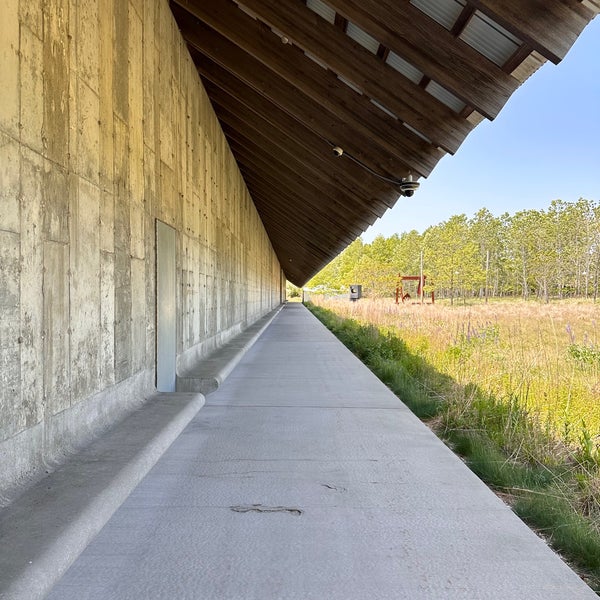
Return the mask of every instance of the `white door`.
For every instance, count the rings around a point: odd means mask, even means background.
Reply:
[[[175,391],[176,381],[176,239],[176,230],[157,219],[156,224],[156,342],[156,386],[158,391],[165,392]]]

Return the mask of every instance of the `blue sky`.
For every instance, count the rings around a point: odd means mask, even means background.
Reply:
[[[363,234],[363,241],[370,242],[378,233],[386,236],[416,229],[420,232],[457,214],[463,213],[470,217],[484,206],[497,216],[507,211],[511,214],[524,209],[545,209],[554,198],[572,202],[581,197],[600,201],[600,15],[588,25],[559,66],[548,62],[517,90],[493,122],[485,120],[472,131],[454,156],[446,155],[427,179],[420,179],[421,187],[412,198],[400,198],[397,204]]]

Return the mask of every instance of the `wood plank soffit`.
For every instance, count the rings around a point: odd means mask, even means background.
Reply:
[[[298,48],[280,43],[278,37],[238,9],[228,0],[221,0],[226,2],[214,16],[203,3],[202,11],[195,2],[181,2],[192,5],[195,15],[207,20],[210,28],[202,23],[181,29],[187,41],[199,50],[208,54],[212,59],[281,106],[289,108],[296,96],[295,106],[304,105],[313,115],[325,111],[343,123],[351,124],[352,137],[361,132],[364,140],[370,140],[369,145],[375,144],[385,151],[388,157],[388,165],[379,165],[380,170],[394,177],[405,176],[409,170],[426,176],[443,154],[433,145],[420,138],[400,122],[379,109],[366,97],[355,92],[333,74],[306,57]],[[231,21],[235,21],[240,30],[232,28]],[[222,7],[232,5],[231,12]],[[220,31],[210,30],[216,26]]]

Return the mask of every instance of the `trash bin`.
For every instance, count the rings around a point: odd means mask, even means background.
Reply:
[[[356,285],[356,284],[350,286],[350,299],[351,301],[355,301],[361,298],[362,296],[362,286],[360,285]]]

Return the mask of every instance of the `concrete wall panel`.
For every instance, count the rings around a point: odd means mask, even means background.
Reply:
[[[20,296],[19,273],[20,243],[18,235],[0,230],[0,263],[2,267],[0,271],[0,421],[3,425],[0,440],[4,440],[23,428],[24,416],[20,410],[21,380],[20,349],[19,339],[20,335]]]
[[[18,13],[19,21],[33,31],[36,36],[42,39],[43,35],[43,18],[44,16],[42,11],[44,0],[31,0],[27,2],[8,2],[8,10],[16,10],[18,7]]]
[[[113,62],[112,70],[113,76],[113,101],[115,114],[119,116],[123,121],[128,121],[129,89],[128,68],[127,61],[122,58],[127,56],[129,48],[129,40],[128,42],[129,30],[128,20],[129,14],[129,3],[125,0],[118,2],[110,1],[112,11],[110,11],[111,21],[114,27],[112,39],[114,43],[112,56]]]
[[[144,117],[143,121],[144,131],[144,144],[151,148],[155,148],[157,144],[157,134],[159,126],[158,93],[158,77],[157,68],[159,63],[158,52],[158,36],[157,15],[159,6],[156,2],[146,3],[143,11],[144,27],[143,36],[144,40],[143,49],[143,105]]]
[[[131,359],[132,350],[131,345],[131,313],[132,301],[131,278],[130,233],[130,214],[129,207],[118,197],[115,206],[115,276],[114,280],[115,308],[115,380],[121,382],[132,374]]]
[[[100,359],[100,377],[101,387],[105,388],[115,383],[115,331],[114,327],[115,315],[114,273],[115,267],[115,257],[113,253],[105,252],[101,252],[100,295],[100,318],[101,336]]]
[[[146,347],[144,368],[153,371],[155,367],[156,347],[156,274],[155,251],[155,218],[150,214],[146,214],[146,223],[145,232],[152,232],[152,235],[147,235],[145,240],[146,246],[145,259],[144,263],[145,269],[145,278],[144,276],[145,288],[144,297],[146,301],[145,311],[145,349]]]
[[[178,194],[175,183],[175,175],[172,169],[166,163],[160,162],[160,188],[158,192],[157,203],[157,218],[172,226],[176,227],[178,214],[177,205]]]
[[[40,155],[23,148],[21,171],[22,182],[20,256],[20,328],[21,360],[21,386],[20,411],[26,427],[34,425],[43,418],[43,293],[42,279],[43,265],[42,193],[44,160]]]
[[[100,158],[100,109],[98,96],[83,80],[79,80],[77,86],[77,127],[76,131],[77,173],[89,180],[98,184],[99,180]]]
[[[147,298],[146,300],[145,266],[144,261],[140,259],[132,259],[131,264],[131,295],[132,299],[131,308],[131,359],[133,372],[141,371],[145,365],[146,335],[146,310]]]
[[[158,215],[159,209],[159,202],[157,194],[157,174],[159,171],[159,166],[156,162],[156,153],[149,147],[145,144],[144,149],[144,163],[145,167],[144,176],[144,202],[146,209],[147,215]],[[152,227],[148,230],[152,231]]]
[[[19,214],[20,204],[20,147],[17,141],[0,131],[0,230],[9,231],[18,233],[20,229],[20,218]],[[0,85],[2,85],[1,76],[0,74]]]
[[[69,270],[69,245],[55,242],[45,242],[44,247],[43,295],[43,320],[44,324],[43,339],[43,362],[44,400],[46,415],[52,415],[67,409],[71,404],[70,379],[70,335]]]
[[[28,27],[22,26],[20,42],[20,94],[21,98],[20,109],[21,142],[38,153],[43,154],[42,137],[44,111],[43,110],[44,87],[43,78],[43,43]]]
[[[97,0],[78,0],[72,4],[71,10],[76,10],[76,20],[77,25],[76,38],[77,41],[76,48],[77,72],[81,80],[96,93],[99,93],[99,69],[100,65],[99,38],[99,4]]]
[[[19,133],[20,101],[20,87],[19,83],[20,67],[19,51],[20,47],[20,26],[19,3],[14,0],[11,0],[2,4],[2,17],[0,21],[0,65],[0,90],[2,90],[2,100],[0,104],[0,129],[18,139]]]
[[[44,164],[42,187],[43,211],[42,218],[44,239],[64,243],[69,243],[69,177],[66,171],[54,163],[46,160]]]
[[[100,249],[105,252],[110,253],[114,253],[114,234],[115,212],[115,199],[113,194],[111,191],[101,190],[100,219]]]
[[[138,18],[142,19],[144,13],[147,8],[152,5],[144,0],[129,0],[130,4],[130,11],[134,11]],[[149,9],[152,10],[152,8]]]
[[[129,96],[129,132],[130,166],[129,177],[130,194],[134,203],[143,201],[144,185],[144,143],[143,139],[144,129],[143,62],[143,23],[137,11],[131,9],[130,13],[128,42],[129,40],[128,62]]]
[[[146,234],[145,229],[145,214],[144,205],[132,202],[130,209],[130,253],[133,258],[144,259],[145,257],[145,238]]]
[[[112,172],[113,184],[113,190],[115,194],[120,194],[124,201],[129,202],[127,194],[129,166],[129,133],[126,122],[116,115],[113,121],[113,150],[114,160]]]
[[[52,3],[44,2],[43,33],[43,67],[44,71],[43,88],[43,142],[45,155],[52,161],[61,165],[66,171],[69,167],[69,147],[70,125],[69,112],[70,108],[69,95],[71,82],[70,77],[70,54],[76,49],[71,47],[69,37],[69,5],[68,0],[61,0]]]
[[[176,92],[174,79],[161,73],[159,77],[160,95],[161,99],[160,108],[159,133],[159,148],[161,161],[168,167],[173,169],[175,156],[175,144],[174,139],[175,133],[172,117],[175,108],[174,95]]]
[[[100,139],[99,143],[100,153],[100,184],[104,190],[112,190],[113,186],[114,168],[113,138],[114,134],[113,123],[114,116],[113,81],[114,70],[113,51],[113,36],[114,32],[113,19],[113,0],[98,0],[99,12],[103,17],[99,19],[99,64],[102,68],[99,68],[99,122]]]
[[[70,316],[71,337],[70,341],[71,375],[70,380],[72,404],[100,390],[99,376],[100,372],[99,358],[101,347],[100,324],[100,262],[99,221],[100,193],[98,188],[82,178],[78,178],[76,191],[71,198],[71,217],[72,221],[70,247],[70,304],[72,308]]]

